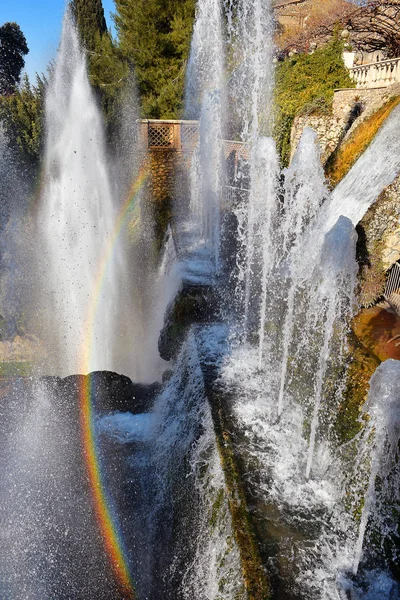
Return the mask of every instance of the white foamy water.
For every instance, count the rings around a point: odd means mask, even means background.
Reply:
[[[392,112],[379,130],[371,143],[349,172],[337,186],[332,193],[331,200],[321,214],[320,223],[324,231],[328,231],[334,224],[340,215],[347,216],[355,226],[362,218],[369,207],[373,204],[385,187],[391,184],[400,172],[400,106],[397,106]]]
[[[220,236],[220,199],[222,179],[222,167],[221,144],[224,114],[226,109],[225,100],[224,50],[222,34],[222,13],[220,0],[205,0],[198,2],[186,79],[185,118],[199,119],[199,142],[192,161],[190,177],[190,187],[192,220],[198,230],[198,236],[213,258],[215,270],[219,270]]]
[[[43,291],[39,296],[39,315],[49,349],[50,369],[63,375],[80,372],[83,367],[90,371],[105,369],[134,374],[130,351],[134,338],[129,283],[129,270],[121,236],[116,237],[117,211],[112,198],[101,117],[86,74],[86,62],[79,45],[76,31],[67,12],[64,21],[62,38],[53,76],[46,98],[46,146],[44,162],[44,187],[37,217],[40,245],[38,249],[40,277]],[[84,352],[89,356],[89,360],[83,361]]]

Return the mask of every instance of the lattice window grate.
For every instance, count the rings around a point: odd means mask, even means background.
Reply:
[[[149,147],[174,147],[174,135],[173,126],[169,124],[150,124],[148,132],[148,143]]]
[[[233,151],[237,155],[238,159],[240,157],[246,160],[250,159],[249,158],[249,148],[248,144],[242,142],[230,141],[223,141],[223,144],[225,157],[228,157]]]
[[[198,142],[199,132],[199,128],[197,124],[193,124],[187,125],[182,122],[181,129],[181,142],[183,147],[188,148],[192,148],[196,146]]]

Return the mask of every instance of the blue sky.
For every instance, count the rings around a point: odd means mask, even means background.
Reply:
[[[30,51],[26,58],[26,70],[30,77],[34,76],[35,72],[44,72],[49,61],[55,56],[58,46],[65,3],[64,0],[0,0],[0,25],[13,20],[19,24],[26,38]],[[114,0],[103,0],[103,5],[108,25],[111,25],[110,11],[114,11]]]

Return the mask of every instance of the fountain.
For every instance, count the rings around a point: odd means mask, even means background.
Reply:
[[[208,0],[198,4],[186,77],[185,112],[186,119],[199,119],[199,142],[192,163],[190,176],[191,188],[191,221],[199,220],[200,226],[199,236],[201,242],[212,256],[215,270],[219,271],[220,233],[220,209],[219,200],[223,175],[221,149],[221,140],[223,136],[223,117],[225,110],[224,69],[224,55],[222,35],[222,14],[219,0]]]
[[[189,211],[177,205],[159,257],[154,250],[142,188],[147,177],[141,148],[125,156],[121,185],[111,182],[119,168],[109,165],[100,114],[87,78],[85,58],[67,10],[61,45],[46,100],[47,132],[42,184],[32,220],[35,254],[28,246],[31,298],[30,321],[41,334],[47,354],[36,378],[1,383],[0,457],[3,476],[0,487],[0,596],[6,600],[132,600],[243,599],[268,588],[272,598],[319,600],[395,600],[400,591],[393,575],[397,562],[399,401],[396,384],[400,372],[396,361],[386,361],[375,373],[355,438],[341,445],[335,424],[343,403],[349,353],[347,338],[356,302],[355,225],[384,188],[400,172],[397,107],[364,154],[331,194],[325,181],[316,133],[306,128],[290,166],[282,172],[272,136],[273,26],[271,3],[263,0],[199,0],[187,73],[185,117],[199,120],[199,140],[188,174],[191,189]],[[247,159],[238,164],[235,183],[246,180],[249,186],[228,207],[222,189],[229,177],[220,144],[227,135],[245,143]],[[15,273],[24,273],[11,219],[3,229],[3,267],[17,257]],[[138,215],[134,241],[128,239],[124,228],[134,204]],[[8,149],[0,136],[0,173],[8,171]],[[233,275],[223,261],[234,246]],[[26,289],[19,274],[14,288],[20,295]],[[123,373],[149,385],[138,385],[111,370]],[[10,278],[5,276],[1,289],[3,299]],[[227,215],[238,229],[226,226]]]

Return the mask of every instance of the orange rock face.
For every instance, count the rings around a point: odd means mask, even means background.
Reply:
[[[353,325],[354,332],[361,343],[382,361],[391,358],[400,360],[400,317],[390,310],[377,306],[360,311],[354,320]]]

